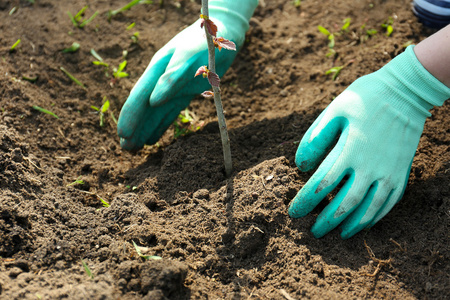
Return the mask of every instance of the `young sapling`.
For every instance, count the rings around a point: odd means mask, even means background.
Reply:
[[[201,21],[200,25],[203,29],[204,26],[208,48],[208,66],[201,66],[196,72],[195,76],[201,75],[205,78],[207,78],[214,91],[206,91],[202,93],[203,96],[208,97],[214,97],[214,101],[218,117],[218,121],[222,143],[224,159],[225,171],[227,177],[231,175],[232,169],[232,163],[230,145],[230,141],[223,111],[223,107],[220,95],[220,79],[215,70],[215,47],[219,49],[224,48],[230,50],[236,50],[236,46],[233,42],[223,38],[224,37],[217,37],[217,27],[209,17],[208,0],[202,0],[202,14],[200,15]]]

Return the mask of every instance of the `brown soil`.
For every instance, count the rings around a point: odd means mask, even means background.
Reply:
[[[314,239],[309,230],[323,205],[305,218],[295,220],[288,217],[286,206],[313,173],[300,173],[293,162],[297,142],[325,106],[359,76],[375,71],[403,50],[406,43],[416,43],[432,33],[420,25],[411,12],[409,0],[362,1],[304,0],[299,9],[287,0],[262,0],[254,15],[244,48],[223,80],[224,103],[231,136],[234,172],[230,180],[224,178],[221,147],[213,102],[196,98],[189,107],[206,125],[201,131],[173,140],[173,129],[169,129],[157,146],[149,146],[136,153],[121,151],[112,118],[107,114],[105,126],[99,127],[99,117],[90,106],[101,106],[105,95],[111,102],[111,111],[117,116],[130,90],[156,51],[178,32],[198,18],[200,1],[166,0],[164,5],[142,4],[107,21],[106,11],[121,7],[129,1],[63,1],[37,0],[32,4],[25,0],[2,0],[0,7],[0,299],[357,299],[443,299],[450,297],[449,234],[450,195],[450,102],[432,111],[433,115],[427,122],[413,165],[408,187],[402,201],[375,227],[348,240],[341,240],[337,229],[321,239]],[[92,64],[91,47],[111,65],[116,67],[122,60],[123,49],[128,51],[127,77],[115,82],[105,75],[103,68]],[[327,38],[316,29],[319,24],[337,33],[345,18],[352,18],[349,32],[336,36],[337,59],[327,57]],[[74,14],[88,3],[87,18],[97,10],[100,14],[82,30],[73,26],[66,12]],[[145,260],[136,254],[133,241],[150,255],[160,256],[163,260]],[[347,64],[335,81],[323,73],[330,68]],[[395,32],[388,38],[380,25],[391,17]],[[63,67],[86,85],[86,90],[74,84],[59,68]],[[75,41],[82,45],[77,53],[61,53]],[[53,111],[59,119],[32,109],[33,104]],[[365,40],[365,29],[377,29],[376,35]],[[130,37],[136,30],[140,33],[138,43],[133,43]],[[88,265],[93,274],[93,280],[86,273],[81,261]],[[12,53],[9,49],[19,37],[22,41]],[[39,77],[35,82],[24,81],[23,77]],[[110,208],[103,207],[99,197],[110,203]],[[137,25],[131,30],[125,30],[133,21]],[[71,185],[79,177],[85,183]]]

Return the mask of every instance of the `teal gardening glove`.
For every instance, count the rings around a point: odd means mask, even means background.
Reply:
[[[117,129],[122,149],[130,150],[138,150],[146,144],[154,144],[174,121],[182,109],[186,108],[195,96],[210,88],[208,81],[200,76],[194,78],[195,73],[200,66],[208,65],[208,55],[204,29],[200,28],[200,19],[178,34],[154,55],[149,65],[132,90],[120,113]],[[238,50],[242,47],[245,38],[245,34],[249,27],[248,22],[258,4],[258,0],[209,0],[209,7],[210,17],[218,28],[217,36],[223,37],[234,42]],[[217,68],[216,73],[221,77],[231,65],[236,55],[237,51],[223,50],[219,52],[216,48],[216,62]]]
[[[341,238],[348,238],[365,228],[370,228],[390,211],[403,195],[408,179],[412,163],[426,119],[431,115],[428,111],[434,106],[441,106],[450,96],[450,89],[428,72],[417,59],[413,50],[412,45],[378,71],[358,79],[334,100],[319,116],[305,134],[296,152],[296,164],[302,172],[314,169],[325,156],[337,138],[337,143],[320,165],[313,175],[293,200],[289,208],[289,216],[296,218],[305,216],[346,177],[345,182],[335,197],[318,216],[311,230],[315,237],[320,238],[340,224],[342,229]]]

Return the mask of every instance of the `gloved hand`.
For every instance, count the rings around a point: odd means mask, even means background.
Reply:
[[[178,34],[154,55],[149,65],[132,90],[122,109],[119,117],[117,129],[122,148],[128,150],[138,150],[146,144],[154,144],[174,121],[182,109],[186,108],[195,96],[210,88],[208,81],[200,76],[194,78],[195,73],[200,66],[208,65],[207,44],[204,29],[200,28],[200,19]],[[258,4],[258,0],[210,0],[209,5],[210,19],[219,27],[217,35],[233,41],[239,51],[245,39],[245,33],[249,27],[248,22]],[[236,51],[223,50],[219,52],[216,48],[216,73],[221,77],[230,66],[236,55]]]
[[[305,134],[296,152],[296,163],[301,171],[310,171],[323,161],[313,175],[292,201],[289,208],[289,215],[294,218],[303,217],[308,213],[345,179],[344,183],[335,197],[318,216],[311,230],[315,237],[320,238],[342,223],[342,238],[348,238],[363,229],[371,227],[390,211],[403,195],[408,179],[412,162],[416,151],[426,118],[432,115],[427,111],[434,106],[439,106],[450,97],[450,89],[428,72],[417,59],[413,50],[412,45],[378,71],[358,79],[334,100],[319,116]],[[337,143],[324,160],[323,159],[337,138]]]

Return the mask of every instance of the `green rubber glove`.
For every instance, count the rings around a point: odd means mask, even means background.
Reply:
[[[200,28],[200,19],[178,34],[154,55],[149,65],[132,90],[122,109],[119,117],[117,129],[122,148],[128,150],[138,150],[146,144],[154,144],[174,121],[182,109],[186,108],[194,97],[210,88],[208,81],[201,76],[194,77],[195,73],[200,66],[208,65],[208,55],[204,29]],[[245,34],[249,27],[248,22],[258,4],[258,0],[209,0],[209,7],[210,18],[218,27],[217,37],[223,37],[234,42],[238,51],[244,43]],[[216,73],[221,77],[230,66],[236,55],[237,51],[231,51],[223,49],[219,52],[216,48]]]
[[[326,108],[307,131],[298,148],[296,155],[296,163],[301,171],[308,171],[314,168],[323,160],[319,167],[293,200],[289,208],[289,215],[294,218],[303,217],[312,210],[345,178],[346,180],[334,198],[320,214],[311,230],[315,237],[320,238],[342,223],[342,238],[349,238],[361,230],[372,226],[388,213],[403,195],[408,179],[412,162],[421,136],[426,118],[431,115],[428,111],[434,106],[441,106],[450,96],[450,89],[433,76],[420,64],[413,51],[413,46],[409,46],[405,51],[376,72],[360,78],[353,83]],[[337,145],[326,155],[333,145],[337,138]]]

